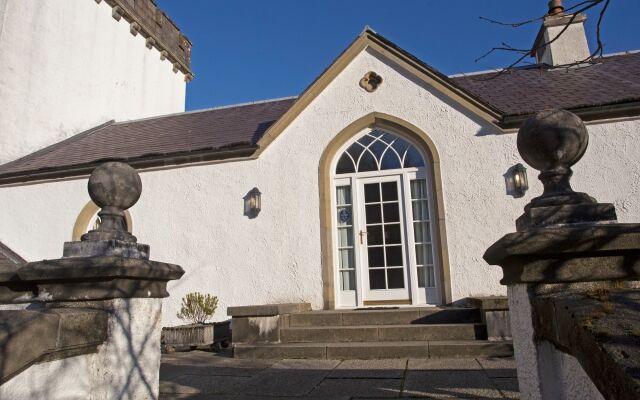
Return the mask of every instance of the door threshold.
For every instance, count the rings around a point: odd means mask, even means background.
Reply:
[[[363,305],[366,306],[375,306],[396,305],[411,305],[412,301],[409,299],[402,299],[400,300],[393,300],[367,301],[363,301]]]

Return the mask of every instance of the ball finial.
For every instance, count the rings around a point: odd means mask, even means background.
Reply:
[[[92,173],[89,179],[88,186],[89,195],[96,205],[102,208],[107,207],[114,207],[122,210],[126,210],[134,205],[140,197],[142,189],[142,185],[140,177],[136,170],[127,164],[119,162],[106,162],[95,169]]]
[[[563,110],[546,110],[538,113],[525,121],[518,133],[517,142],[518,150],[525,162],[541,172],[550,171],[559,171],[568,169],[573,165],[584,155],[588,145],[588,133],[583,121],[573,113]]]

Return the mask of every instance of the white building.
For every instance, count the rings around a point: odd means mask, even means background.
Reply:
[[[371,30],[365,30],[303,93],[295,97],[183,113],[184,77],[190,77],[187,60],[161,61],[161,49],[147,46],[153,38],[135,18],[113,19],[111,12],[126,10],[126,1],[73,0],[64,4],[78,10],[77,20],[93,17],[99,30],[128,49],[121,59],[74,80],[74,96],[56,88],[65,77],[52,66],[14,57],[30,80],[42,70],[51,76],[49,86],[37,90],[23,84],[2,92],[3,102],[17,97],[16,112],[28,101],[38,98],[40,113],[0,119],[3,143],[13,143],[2,155],[6,161],[70,135],[68,139],[0,166],[0,241],[27,260],[60,257],[62,242],[77,238],[94,224],[96,208],[87,198],[86,179],[93,167],[106,159],[124,161],[139,169],[144,188],[141,200],[130,210],[129,227],[141,241],[151,245],[153,259],[182,264],[187,274],[168,288],[172,295],[164,308],[164,325],[175,325],[181,296],[194,290],[218,295],[221,308],[216,319],[224,319],[226,306],[307,301],[318,309],[457,303],[470,296],[504,294],[499,268],[487,266],[481,257],[487,247],[513,227],[525,204],[542,190],[533,170],[528,170],[531,189],[523,197],[514,191],[511,171],[519,161],[515,133],[522,120],[543,108],[565,108],[587,121],[591,142],[573,182],[574,188],[616,205],[619,222],[639,221],[640,148],[636,136],[640,129],[640,53],[613,55],[571,69],[557,65],[588,57],[582,18],[576,19],[564,41],[537,54],[540,64],[503,73],[493,72],[447,77]],[[9,45],[4,37],[31,28],[12,21],[27,18],[4,0],[5,28],[0,31],[1,58]],[[261,193],[261,210],[256,216],[245,212],[245,200],[255,186]],[[101,68],[111,71],[103,88],[90,82]],[[76,100],[85,113],[62,112],[55,108]],[[25,123],[35,127],[28,139],[15,134]],[[117,45],[96,35],[91,38],[110,49]],[[555,25],[546,23],[538,37],[545,37]],[[130,79],[129,90],[119,90],[119,81]],[[97,50],[87,62],[101,64]],[[51,19],[59,11],[49,3]],[[64,46],[65,37],[58,37],[55,46]]]

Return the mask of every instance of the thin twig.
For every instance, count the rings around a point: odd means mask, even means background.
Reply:
[[[601,40],[601,25],[610,0],[586,0],[568,8],[566,11],[575,9],[586,4],[587,5],[575,11],[559,33],[550,40],[538,45],[531,49],[519,49],[502,42],[500,46],[494,47],[476,59],[476,62],[497,51],[506,51],[519,53],[522,55],[508,66],[502,69],[497,73],[489,77],[482,78],[478,77],[473,79],[480,80],[490,80],[495,79],[513,69],[525,59],[529,55],[536,52],[541,49],[548,46],[557,40],[569,27],[579,14],[590,9],[603,2],[605,3],[600,11],[597,26],[597,47],[595,51],[586,58],[582,60],[567,64],[554,66],[557,67],[567,67],[581,64],[593,61],[597,57],[602,57],[604,47]],[[502,25],[508,25],[516,27],[526,23],[536,21],[544,17],[534,19],[513,24],[505,24],[482,17],[481,19],[494,23],[498,23]]]

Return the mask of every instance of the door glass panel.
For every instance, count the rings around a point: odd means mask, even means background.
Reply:
[[[345,153],[340,158],[336,167],[336,173],[338,174],[351,173],[355,172],[355,167],[353,162],[351,158]]]
[[[355,270],[344,270],[346,271],[341,271],[341,286],[342,290],[355,290]]]
[[[351,156],[353,159],[357,161],[365,149],[366,148],[358,143],[353,143],[347,150],[347,151]]]
[[[397,183],[395,182],[385,182],[381,184],[382,188],[382,197],[383,201],[397,201],[398,199]]]
[[[352,209],[351,205],[346,207],[338,207],[337,210],[337,220],[338,226],[351,226],[352,224]]]
[[[386,223],[387,222],[399,222],[400,220],[399,210],[398,205],[397,203],[385,203],[383,206],[384,214]]]
[[[414,221],[427,220],[429,219],[428,208],[428,204],[426,200],[415,200],[417,201],[412,201],[413,211],[413,217]]]
[[[388,289],[395,289],[404,288],[404,268],[392,268],[387,269]]]
[[[414,222],[415,243],[431,242],[430,232],[429,227],[429,222]]]
[[[382,245],[383,243],[382,232],[382,226],[380,225],[375,225],[373,226],[367,226],[367,241],[369,245]]]
[[[358,172],[377,171],[378,167],[377,162],[373,155],[368,151],[364,151],[360,159],[358,166]]]
[[[384,226],[385,238],[385,244],[401,244],[401,235],[400,224],[387,224]]]
[[[394,150],[388,149],[385,153],[382,159],[381,164],[381,170],[392,169],[398,169],[402,168],[399,157]]]
[[[338,267],[341,285],[341,290],[355,290],[355,272],[354,249],[354,234],[352,218],[352,206],[351,185],[345,185],[336,187],[336,206],[337,223]]]
[[[386,248],[386,266],[403,266],[402,250],[402,246],[390,246]]]
[[[410,182],[412,201],[412,213],[414,221],[414,230],[415,252],[419,287],[435,287],[435,269],[433,253],[431,229],[431,224],[429,220],[429,208],[427,192],[427,183],[425,179],[417,179]]]
[[[366,217],[367,223],[380,223],[382,220],[382,216],[380,206],[379,204],[369,204],[365,206],[366,210]]]
[[[422,157],[418,151],[413,147],[410,147],[406,153],[404,162],[404,166],[405,168],[414,167],[420,167],[424,166],[424,161]]]
[[[377,182],[373,184],[364,184],[365,203],[379,202],[380,200],[380,186]]]
[[[384,267],[379,269],[370,269],[369,272],[370,285],[370,289],[386,289],[385,275],[385,271]]]
[[[367,251],[368,251],[369,266],[372,268],[377,267],[385,267],[384,252],[384,247],[369,247]]]
[[[353,232],[351,227],[347,228],[338,228],[338,243],[339,247],[352,247],[353,245]]]
[[[339,264],[340,269],[353,269],[354,267],[353,254],[353,249],[340,249],[339,252],[340,266]]]
[[[345,154],[350,154],[355,165],[349,166],[345,159],[343,163],[339,162],[336,171],[337,174],[352,173],[354,169],[360,172],[421,167],[425,165],[424,159],[416,148],[405,140],[391,133],[376,130],[366,133],[349,146],[347,150],[341,156],[340,162]]]

